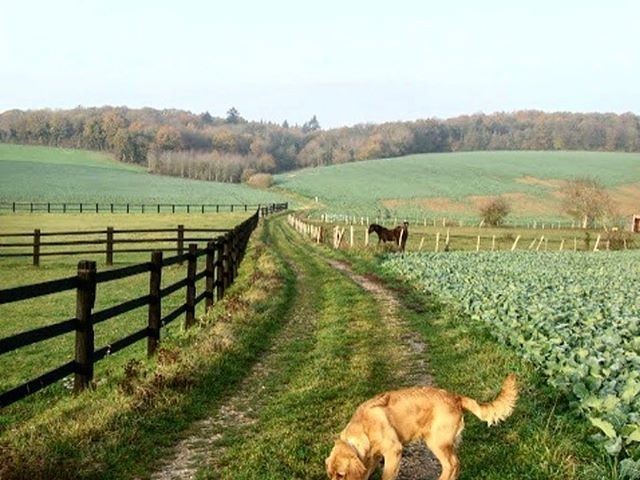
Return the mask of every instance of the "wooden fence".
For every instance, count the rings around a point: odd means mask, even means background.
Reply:
[[[508,235],[486,234],[482,235],[468,232],[455,232],[455,227],[443,229],[427,235],[419,226],[414,230],[409,228],[409,241],[407,251],[449,251],[453,249],[483,251],[494,251],[499,250],[508,251],[525,250],[546,251],[550,250],[565,251],[591,251],[595,252],[603,250],[636,248],[632,238],[628,239],[623,235],[616,238],[617,231],[598,233],[593,243],[583,237],[571,236],[564,238],[558,233],[553,238],[528,230],[511,232],[507,230]],[[364,248],[378,244],[378,238],[375,234],[372,241],[366,225],[359,228],[353,225],[317,224],[290,214],[288,218],[288,224],[299,233],[315,243],[324,243],[336,249],[343,248]],[[484,231],[478,227],[477,232]]]
[[[188,204],[152,203],[148,204],[138,203],[107,203],[65,202],[61,203],[45,202],[0,202],[0,212],[23,213],[198,213],[245,212],[254,211],[259,208],[270,208],[287,209],[286,204],[272,204],[267,207],[263,204]]]
[[[237,276],[238,268],[244,256],[249,238],[258,223],[260,210],[227,233],[209,241],[206,248],[200,248],[194,243],[189,244],[187,252],[164,259],[162,250],[152,252],[150,261],[121,268],[98,272],[95,261],[79,261],[76,275],[47,282],[0,290],[0,305],[76,289],[76,306],[75,317],[61,322],[30,330],[0,339],[0,355],[75,331],[75,348],[74,359],[16,387],[0,394],[0,407],[6,406],[30,395],[56,382],[69,375],[74,374],[74,391],[80,391],[91,384],[94,365],[105,357],[146,338],[148,356],[153,355],[157,348],[161,333],[161,329],[184,314],[187,328],[195,322],[195,307],[204,300],[207,309],[224,297],[225,291]],[[96,312],[93,311],[97,288],[101,284],[141,274],[149,272],[149,291],[141,296]],[[95,325],[144,306],[148,306],[148,323],[146,327],[108,345],[97,348],[94,343],[94,329]],[[162,268],[185,261],[187,266],[184,278],[161,289]],[[162,298],[185,288],[185,302],[162,317]],[[197,295],[195,282],[206,278],[204,291]],[[198,272],[197,260],[205,256],[205,268]]]
[[[348,214],[331,214],[327,213],[318,215],[318,221],[325,223],[351,225],[367,225],[371,223],[379,224],[384,226],[397,225],[407,221],[412,225],[417,226],[430,227],[482,227],[486,226],[484,221],[471,218],[464,219],[439,216],[435,217],[417,216],[397,216],[391,217],[369,216],[360,216]],[[554,230],[567,229],[576,229],[585,230],[582,226],[581,222],[564,220],[565,221],[547,219],[547,220],[514,221],[508,220],[500,226],[506,228]],[[600,225],[596,228],[604,229],[604,225]]]
[[[211,237],[198,237],[197,234],[224,233],[231,229],[199,228],[187,228],[179,224],[177,228],[139,229],[116,229],[112,227],[99,230],[46,232],[36,229],[32,232],[12,233],[0,233],[0,258],[15,257],[31,257],[34,266],[39,266],[42,256],[85,255],[105,254],[106,265],[113,265],[114,253],[142,253],[157,250],[176,252],[178,256],[184,253],[185,242],[207,242]],[[284,203],[260,206],[258,211],[260,215],[264,216],[277,211],[286,210],[288,205]],[[116,250],[115,245],[155,244],[165,244],[155,248],[120,248]],[[160,234],[165,236],[158,236],[150,238],[131,238],[138,234]],[[65,247],[92,247],[92,249],[74,250]],[[175,247],[169,247],[168,244],[175,244]]]

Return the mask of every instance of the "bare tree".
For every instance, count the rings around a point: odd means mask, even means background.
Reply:
[[[606,221],[614,216],[614,202],[602,183],[596,179],[591,177],[581,177],[569,181],[564,189],[563,208],[564,212],[581,223],[583,228],[592,227],[596,220]]]

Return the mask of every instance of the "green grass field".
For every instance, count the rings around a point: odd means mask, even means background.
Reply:
[[[255,237],[236,281],[223,302],[217,303],[207,318],[186,332],[177,331],[164,337],[163,350],[153,361],[144,361],[143,347],[136,357],[137,345],[122,351],[122,356],[143,361],[124,372],[123,361],[106,361],[96,374],[97,388],[85,390],[81,395],[73,395],[59,384],[0,411],[0,478],[26,478],[91,479],[149,478],[149,474],[192,422],[206,415],[243,377],[261,352],[268,347],[270,340],[282,321],[284,308],[290,303],[292,288],[282,288],[281,268],[274,264],[272,252],[256,244]]]
[[[222,213],[205,215],[171,214],[150,215],[132,214],[20,214],[3,216],[0,225],[0,233],[30,231],[36,226],[44,232],[104,229],[107,225],[117,228],[175,228],[178,223],[188,228],[231,228],[248,217],[245,213]],[[118,248],[128,248],[127,244],[115,246],[114,267],[106,267],[104,254],[42,257],[40,267],[33,267],[30,257],[0,258],[0,289],[15,287],[75,275],[78,260],[96,260],[98,272],[127,265],[149,261],[150,253],[117,253]],[[20,349],[0,356],[0,388],[2,392],[44,373],[72,359],[74,350],[74,333],[65,335]],[[75,314],[75,291],[69,291],[0,306],[0,338],[72,318]],[[139,275],[99,285],[94,312],[143,295],[148,292],[149,274]],[[147,309],[143,307],[96,326],[96,347],[100,348],[144,327],[147,321]],[[14,422],[17,418],[68,395],[64,383],[57,383],[35,398],[23,400],[19,406],[0,415],[0,426]],[[146,342],[140,342],[97,364],[96,373],[103,382],[120,373],[124,364],[133,359],[143,359],[146,354]],[[186,274],[186,264],[163,268],[163,287],[184,278]],[[181,290],[163,299],[163,316],[185,302],[185,289]],[[162,332],[165,339],[180,334],[184,320],[184,315]],[[175,240],[166,243],[136,244],[136,248],[175,248]],[[49,247],[48,251],[89,249],[94,247]],[[136,238],[154,237],[169,238],[171,234],[138,234]],[[55,237],[56,240],[77,240],[81,238],[102,238],[95,235],[91,237]],[[219,233],[194,233],[198,237],[216,237]],[[197,283],[198,294],[204,289],[204,279]],[[198,271],[204,270],[204,257],[198,261]],[[196,314],[204,314],[204,303],[200,303]],[[12,241],[17,239],[4,237],[1,241]],[[166,252],[165,257],[173,256],[176,252]],[[131,238],[132,234],[122,234],[123,238]],[[5,247],[0,247],[0,252],[10,251]]]
[[[46,147],[0,144],[0,202],[30,202],[147,203],[190,203],[194,204],[237,203],[266,203],[287,201],[280,194],[251,188],[244,185],[200,181],[148,174],[144,168],[115,161],[109,155],[97,152]]]
[[[635,210],[640,196],[640,154],[585,152],[472,152],[412,155],[407,157],[375,160],[289,172],[276,176],[276,185],[311,198],[317,197],[329,213],[376,217],[408,216],[413,218],[427,215],[463,218],[477,217],[478,205],[489,196],[504,196],[512,206],[511,218],[528,219],[563,219],[560,209],[560,191],[564,180],[586,175],[598,178],[612,193],[620,208],[620,213],[626,215]]]
[[[249,423],[231,414],[214,440],[203,441],[211,453],[201,462],[197,478],[271,479],[282,478],[324,479],[323,462],[332,440],[359,402],[381,390],[405,384],[410,374],[397,351],[402,331],[384,321],[385,307],[326,262],[328,258],[348,260],[363,273],[377,273],[396,292],[406,328],[418,333],[428,347],[411,361],[422,361],[440,386],[488,399],[506,371],[518,371],[523,394],[513,419],[494,430],[470,420],[462,448],[463,478],[484,478],[488,480],[565,478],[573,480],[615,478],[605,458],[587,439],[598,430],[579,420],[569,401],[548,386],[540,372],[486,332],[488,327],[461,320],[459,311],[429,295],[418,294],[379,266],[376,247],[334,250],[305,243],[276,216],[255,234],[238,282],[207,319],[185,333],[182,317],[162,333],[167,354],[146,362],[144,341],[96,364],[96,389],[73,397],[66,380],[0,411],[0,477],[18,478],[100,478],[147,478],[198,419],[205,419],[245,388]],[[98,153],[0,144],[0,201],[255,203],[286,200],[288,188],[299,202],[318,196],[319,204],[332,212],[387,217],[387,227],[396,215],[472,218],[475,206],[489,195],[505,195],[518,204],[515,217],[559,219],[556,207],[563,180],[579,174],[595,176],[633,207],[640,182],[640,154],[497,152],[421,155],[294,172],[278,176],[278,187],[272,193],[246,187],[148,175],[142,168],[118,163]],[[71,230],[142,227],[232,227],[250,214],[21,214],[0,216],[0,232]],[[0,392],[73,358],[73,333],[0,356]],[[75,292],[71,291],[34,300],[0,306],[0,337],[70,318],[75,314]],[[36,269],[29,258],[0,259],[0,289],[73,275],[80,257],[45,257]],[[487,229],[469,223],[451,230],[451,250],[473,250],[480,233],[484,251],[496,235],[496,250],[508,250],[519,229]],[[147,293],[149,277],[143,274],[99,286],[95,311]],[[148,314],[144,307],[96,326],[96,344],[99,348],[145,326]],[[564,249],[586,249],[585,231],[545,230],[523,232],[519,250],[544,234],[549,241],[540,247],[556,251],[564,238]],[[411,224],[408,249],[432,251],[437,233],[443,248],[448,226]],[[163,272],[163,287],[184,276],[186,266],[174,265]],[[115,267],[148,260],[149,254],[117,254]],[[163,314],[184,301],[183,290],[163,300]],[[365,225],[355,227],[356,243],[363,241]],[[106,269],[104,254],[95,255],[99,271]],[[259,359],[254,378],[249,367]]]

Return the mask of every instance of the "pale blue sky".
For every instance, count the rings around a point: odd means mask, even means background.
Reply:
[[[248,1],[147,0],[73,1],[0,0],[0,111],[15,108],[67,108],[77,106],[123,105],[180,108],[222,116],[233,105],[247,118],[302,123],[315,114],[323,127],[433,117],[444,118],[467,113],[539,109],[549,111],[596,111],[640,113],[640,4],[637,0],[585,1],[538,0],[430,1]]]

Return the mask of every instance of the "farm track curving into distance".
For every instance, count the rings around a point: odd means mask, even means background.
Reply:
[[[399,304],[392,293],[375,279],[355,274],[347,264],[323,257],[319,250],[301,240],[280,219],[269,223],[267,227],[270,240],[295,282],[296,296],[280,334],[234,393],[225,400],[209,417],[194,424],[186,438],[175,447],[167,462],[151,476],[156,480],[207,478],[262,479],[293,478],[324,479],[324,465],[304,461],[304,453],[288,451],[288,437],[274,444],[274,438],[289,430],[297,443],[309,443],[309,457],[318,458],[318,452],[328,453],[332,439],[344,426],[356,405],[376,391],[408,385],[431,383],[425,359],[425,345],[417,334],[411,332],[399,313]],[[436,479],[440,466],[422,445],[406,449],[399,479]],[[306,406],[298,407],[310,398],[319,399],[312,412]],[[309,425],[308,413],[318,413],[317,425]],[[343,399],[340,391],[345,388],[356,390]],[[337,409],[344,413],[334,417],[322,415]]]

